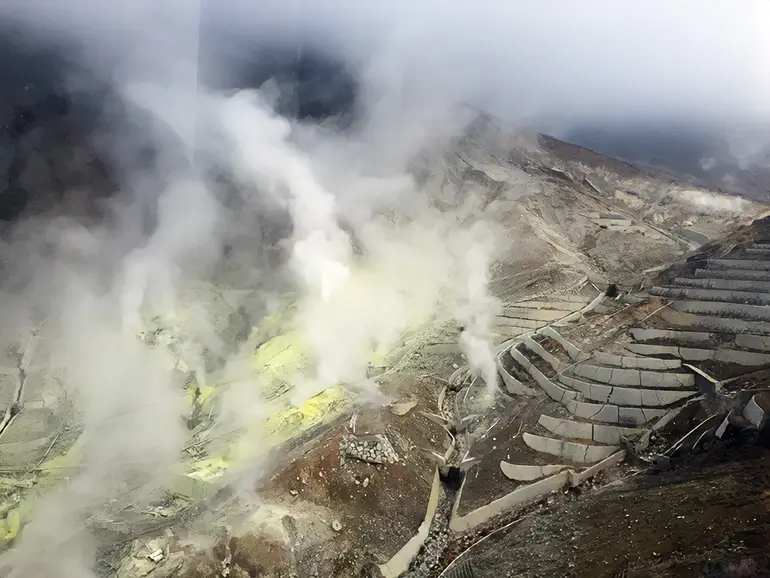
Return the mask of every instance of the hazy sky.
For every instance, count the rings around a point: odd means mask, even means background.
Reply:
[[[255,40],[313,38],[357,61],[374,59],[381,84],[388,89],[403,89],[404,81],[458,99],[470,99],[503,116],[514,119],[545,118],[551,123],[575,124],[582,121],[674,118],[750,124],[770,122],[770,3],[765,0],[579,0],[390,0],[377,3],[345,0],[204,0],[206,17]],[[190,0],[134,0],[125,4],[90,0],[4,0],[0,5],[0,20],[4,11],[48,30],[72,35],[88,46],[90,57],[100,61],[117,53],[136,70],[152,71],[162,77],[179,71],[179,60],[196,52],[200,3]]]

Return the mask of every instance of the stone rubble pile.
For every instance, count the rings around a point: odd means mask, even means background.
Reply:
[[[340,443],[340,452],[342,459],[351,458],[374,464],[392,464],[400,460],[389,440],[385,435],[379,434],[364,436],[359,437],[352,435],[346,436]]]

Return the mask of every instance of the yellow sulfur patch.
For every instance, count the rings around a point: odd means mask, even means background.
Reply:
[[[195,468],[186,474],[189,477],[203,481],[208,481],[220,477],[227,469],[230,465],[228,461],[223,458],[207,458],[196,462],[195,463]]]
[[[46,459],[39,467],[40,472],[49,475],[53,478],[67,478],[73,475],[77,472],[76,465],[78,461],[74,451],[72,449],[66,453]]]
[[[21,525],[21,518],[18,510],[14,509],[7,514],[6,519],[0,526],[0,533],[4,529],[5,531],[1,538],[5,541],[10,541],[17,537],[19,533]]]
[[[294,381],[298,374],[307,369],[311,363],[310,355],[307,347],[296,333],[286,333],[275,337],[264,343],[258,348],[253,357],[253,364],[256,371],[264,382],[266,397],[270,398],[286,384],[290,384]]]
[[[371,367],[383,367],[387,366],[387,359],[386,355],[382,354],[383,353],[373,352],[371,356],[369,363]]]
[[[268,434],[272,443],[280,443],[312,427],[330,420],[340,414],[351,402],[351,397],[343,388],[329,388],[304,401],[297,407],[288,408],[269,417],[267,421]]]
[[[330,388],[304,401],[298,406],[293,406],[271,413],[267,419],[255,422],[228,448],[226,457],[228,462],[254,462],[273,448],[313,427],[333,420],[349,407],[353,399],[343,388]]]
[[[197,386],[198,394],[197,401],[202,406],[204,405],[214,397],[217,392],[217,388],[213,386]],[[192,407],[196,398],[196,388],[193,383],[187,390],[186,397],[188,404]]]

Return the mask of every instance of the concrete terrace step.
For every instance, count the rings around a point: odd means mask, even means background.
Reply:
[[[572,466],[564,464],[543,465],[513,464],[503,461],[500,464],[501,470],[506,477],[514,481],[523,482],[530,482],[556,474]]]
[[[725,256],[725,258],[743,260],[770,260],[770,252],[764,249],[760,248],[744,246],[736,250]]]
[[[566,313],[561,310],[556,310],[521,307],[505,307],[504,314],[500,317],[515,319],[523,319],[543,321],[552,321],[560,319],[566,316],[571,310]]]
[[[633,428],[564,419],[542,414],[539,419],[538,423],[547,430],[560,438],[589,440],[606,445],[619,445],[623,439],[633,439],[641,436],[647,430],[639,428]]]
[[[611,404],[626,407],[641,407],[656,408],[670,406],[695,395],[697,392],[693,390],[680,391],[668,389],[649,389],[615,386],[582,380],[574,377],[563,375],[559,377],[559,382],[580,393],[584,400]]]
[[[626,371],[622,369],[608,368],[582,363],[573,365],[564,363],[532,339],[528,338],[521,344],[552,367],[557,374],[558,383],[566,386],[579,393],[587,400],[613,403],[617,405],[657,407],[670,405],[690,396],[690,394],[671,390],[685,387],[694,387],[694,376],[688,373],[660,373],[650,370],[636,370]],[[659,364],[657,370],[681,369],[681,360],[665,360],[650,358],[632,358],[597,352],[600,358],[610,362]],[[596,379],[592,382],[575,378],[575,371],[582,367],[590,368],[583,373],[593,373],[597,370],[608,369],[599,372],[601,377],[618,381],[634,381],[634,383],[614,384],[601,383]],[[559,392],[557,401],[563,401],[565,397],[564,392]],[[664,391],[649,389],[650,383]],[[559,387],[555,382],[551,381],[548,388]]]
[[[515,362],[525,371],[529,373],[535,383],[553,400],[563,404],[569,401],[573,401],[579,398],[578,392],[569,390],[556,384],[547,377],[523,354],[516,348],[516,347],[512,347],[508,352]]]
[[[524,483],[519,485],[510,493],[464,515],[460,516],[458,510],[467,478],[460,489],[451,514],[449,528],[454,532],[466,532],[513,508],[528,504],[552,493],[571,487],[576,487],[600,472],[617,464],[625,458],[625,451],[621,450],[588,467],[582,468],[568,465],[558,471],[546,470],[535,471],[535,473],[542,473],[542,477],[530,483]],[[501,462],[500,466],[503,471],[513,472],[512,480],[520,471],[518,465]],[[553,468],[553,465],[542,464],[542,468]],[[504,465],[508,464],[509,468],[504,469]]]
[[[497,325],[492,328],[492,330],[497,336],[504,337],[509,339],[518,337],[522,335],[530,333],[536,329],[534,328],[529,328],[519,327],[508,325]]]
[[[496,327],[514,327],[532,330],[543,327],[548,323],[545,321],[517,318],[496,316],[493,322]]]
[[[592,295],[570,294],[561,295],[553,297],[555,300],[573,303],[584,306],[594,300],[597,294],[591,291]]]
[[[729,333],[733,334],[742,333],[748,333],[758,335],[770,335],[770,323],[759,321],[748,321],[741,319],[722,317],[717,317],[706,315],[700,315],[678,311],[669,311],[669,309],[664,309],[659,312],[659,317],[673,326],[678,327],[698,329],[715,333]]]
[[[638,407],[626,407],[605,403],[582,402],[575,400],[571,400],[564,403],[569,413],[581,419],[612,424],[631,426],[642,426],[655,419],[662,418],[670,410]]]
[[[642,357],[634,357],[618,355],[595,350],[590,359],[600,365],[632,369],[657,370],[661,371],[679,369],[681,368],[681,361],[674,359],[661,359]]]
[[[705,289],[713,289],[735,291],[748,291],[758,293],[770,294],[770,282],[739,279],[687,278],[678,277],[673,280],[673,285]]]
[[[682,299],[700,301],[707,301],[740,304],[762,305],[763,306],[770,305],[770,294],[745,291],[710,289],[675,287],[656,287],[650,288],[650,294],[656,296],[672,299]]]
[[[766,351],[770,352],[770,337],[760,335],[740,334],[736,336],[735,341],[738,346],[757,351]]]
[[[531,396],[536,394],[536,391],[524,384],[507,370],[503,362],[503,355],[509,354],[506,350],[498,354],[496,358],[499,373],[506,391],[513,395],[520,395]]]
[[[576,360],[580,358],[584,355],[581,350],[565,338],[552,327],[546,327],[540,333],[552,339],[564,349],[572,360]]]
[[[619,450],[619,447],[599,445],[590,445],[526,433],[522,436],[526,445],[536,451],[560,457],[573,462],[589,464],[598,462],[608,457]]]
[[[770,355],[756,352],[722,348],[712,349],[681,347],[673,345],[656,345],[633,343],[626,346],[629,351],[643,355],[669,355],[677,357],[685,361],[702,361],[711,360],[723,363],[729,363],[753,367],[761,366],[770,364]],[[770,338],[763,338],[759,336],[750,336],[762,339],[767,339],[770,344]]]
[[[731,303],[720,301],[713,301],[674,300],[671,304],[671,308],[675,310],[698,315],[703,315],[712,317],[727,318],[737,320],[770,322],[770,307],[758,305],[751,305]]]
[[[696,269],[694,274],[696,278],[719,279],[745,280],[764,281],[770,281],[770,272],[753,270],[739,269]]]
[[[755,394],[743,409],[743,416],[753,425],[758,429],[762,429],[765,425],[770,417],[770,399],[767,392]]]
[[[504,311],[511,309],[527,308],[530,309],[540,309],[562,311],[570,312],[580,310],[586,303],[582,302],[578,303],[566,301],[521,301],[504,307]]]
[[[709,259],[707,262],[707,268],[710,269],[747,270],[770,271],[770,261],[749,259]]]
[[[524,339],[522,343],[523,346],[545,361],[555,372],[560,373],[565,371],[572,365],[562,361],[554,355],[546,350],[542,345],[530,337]]]
[[[565,406],[567,411],[578,418],[606,423],[638,426],[665,415],[667,410],[648,407],[634,407],[617,405],[605,402],[600,403],[585,402],[583,394],[575,389],[569,389],[549,379],[522,353],[515,348],[511,348],[509,353],[518,364],[532,375],[533,379],[549,397]],[[623,401],[637,401],[637,398],[623,399],[624,390],[633,388],[614,388],[597,384],[597,386],[618,390],[617,396]],[[640,392],[638,400],[640,405],[642,401],[650,400],[656,402],[660,400],[654,393],[643,399]],[[567,376],[560,375],[560,382]],[[637,395],[634,391],[628,395]]]
[[[641,342],[667,340],[693,344],[702,343],[708,343],[713,339],[714,335],[708,332],[668,330],[649,328],[631,328],[629,332],[635,342]]]
[[[589,379],[598,383],[618,386],[669,389],[678,389],[695,387],[694,376],[689,373],[668,373],[646,370],[611,368],[584,363],[578,363],[568,371],[574,377]]]

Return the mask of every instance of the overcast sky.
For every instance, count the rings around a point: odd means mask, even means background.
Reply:
[[[473,101],[510,120],[538,118],[554,125],[619,120],[679,119],[755,125],[770,121],[770,3],[766,0],[442,0],[392,0],[377,2],[340,0],[205,0],[205,18],[256,40],[314,38],[356,61],[375,62],[374,69],[389,90],[409,82],[434,93]],[[3,0],[0,4],[0,21],[4,11],[46,30],[72,36],[87,45],[90,57],[98,61],[117,53],[136,70],[151,71],[159,77],[179,73],[181,60],[197,52],[197,25],[201,8],[197,0],[135,0],[126,3],[97,0]]]

